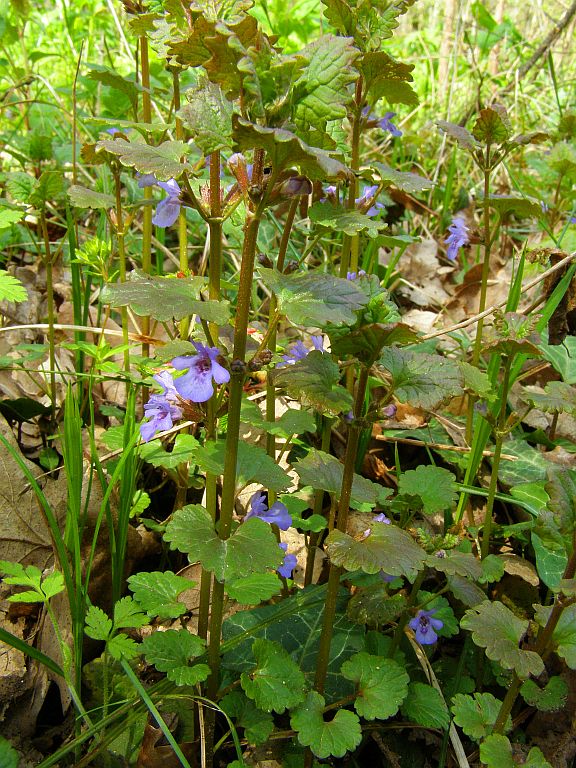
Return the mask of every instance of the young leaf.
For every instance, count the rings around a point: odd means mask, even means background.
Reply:
[[[134,595],[135,601],[151,616],[157,616],[162,619],[176,618],[186,611],[186,606],[177,599],[183,591],[194,586],[194,582],[174,574],[171,570],[162,572],[138,573],[128,578],[128,585]]]
[[[379,580],[376,584],[363,588],[358,588],[348,603],[347,614],[349,618],[361,624],[377,628],[395,620],[407,609],[407,602],[405,596],[400,593],[388,595],[386,584]]]
[[[96,606],[93,605],[88,608],[86,615],[86,621],[85,634],[96,640],[107,641],[112,631],[113,621],[108,617],[104,611]]]
[[[576,669],[576,603],[566,607],[563,611],[552,635],[552,644],[558,656],[563,659],[571,669]],[[551,606],[542,606],[538,605],[534,607],[537,621],[544,627],[551,611]]]
[[[473,136],[479,141],[485,144],[495,144],[503,143],[509,139],[511,133],[510,122],[506,111],[504,107],[500,105],[494,105],[491,107],[481,110],[472,131]]]
[[[139,628],[149,623],[148,616],[142,612],[141,608],[130,596],[126,596],[115,603],[113,617],[114,629],[125,628]]]
[[[427,564],[430,567],[447,575],[464,577],[476,581],[482,576],[482,568],[481,563],[473,554],[461,552],[457,550],[451,550],[444,552],[442,549],[440,552],[430,555],[427,560]]]
[[[232,124],[233,104],[223,94],[219,86],[206,80],[199,83],[185,92],[188,103],[181,108],[178,114],[186,128],[190,130],[195,143],[205,155],[221,150],[232,150]]]
[[[116,306],[130,306],[137,315],[150,316],[162,322],[173,319],[180,320],[191,315],[198,315],[201,319],[221,325],[226,325],[230,315],[228,302],[210,300],[204,301],[199,298],[200,290],[204,285],[204,280],[198,277],[186,278],[179,278],[159,276],[149,276],[137,269],[129,274],[127,283],[107,284],[101,298],[103,302]]]
[[[7,208],[0,208],[0,231],[9,228],[20,221],[24,218],[24,212],[19,210]]]
[[[370,720],[377,719],[384,720],[395,715],[408,692],[409,677],[404,668],[392,659],[371,655],[367,653],[358,653],[342,665],[342,676],[356,683],[358,687],[358,694],[354,704],[355,710],[360,716]]]
[[[430,685],[418,682],[409,683],[407,697],[401,707],[401,711],[404,716],[416,723],[427,728],[438,728],[444,730],[450,725],[450,716],[442,694]]]
[[[329,535],[326,541],[326,550],[332,563],[349,571],[360,569],[366,573],[377,573],[382,570],[395,575],[403,575],[412,580],[423,566],[426,556],[425,551],[417,545],[409,534],[392,524],[373,523],[370,535],[362,541],[357,541],[347,534],[335,529]]]
[[[10,742],[2,736],[0,734],[0,768],[18,768],[19,758],[19,753],[12,747]]]
[[[258,708],[266,712],[274,711],[281,714],[288,708],[292,708],[298,705],[304,698],[305,678],[298,666],[284,649],[277,643],[263,639],[256,639],[252,647],[256,665],[250,670],[241,674],[241,684],[244,691],[249,698],[253,700]]]
[[[466,129],[460,125],[440,120],[435,122],[440,129],[446,133],[449,136],[457,141],[461,148],[472,151],[478,147],[478,143],[472,134]]]
[[[391,387],[396,397],[402,402],[427,409],[435,409],[452,398],[462,392],[462,375],[456,363],[438,355],[434,355],[402,349],[388,347],[384,349],[379,363],[389,374],[391,378]]]
[[[185,629],[177,630],[157,631],[145,638],[141,644],[140,648],[148,663],[154,665],[158,671],[167,673],[168,678],[179,685],[192,683],[180,681],[188,675],[194,676],[197,674],[190,671],[194,668],[189,666],[189,662],[205,652],[205,643],[202,639]]]
[[[208,511],[199,505],[188,505],[176,512],[167,527],[164,538],[173,548],[188,554],[190,562],[201,562],[204,568],[214,572],[217,581],[230,580],[264,572],[270,569],[274,570],[281,564],[283,556],[270,526],[258,518],[252,518],[242,524],[228,540],[224,541],[217,536],[212,519]]]
[[[140,644],[136,643],[133,639],[128,637],[124,633],[120,633],[113,636],[107,643],[107,648],[112,657],[118,660],[122,658],[132,659],[139,655],[141,651]]]
[[[421,500],[424,513],[431,515],[451,508],[455,503],[457,494],[454,483],[456,479],[454,475],[446,469],[430,465],[420,465],[414,470],[409,470],[401,474],[398,486],[398,494],[402,496],[416,496]]]
[[[574,531],[576,524],[576,474],[574,470],[551,467],[548,471],[548,482],[544,487],[549,496],[548,508],[553,514],[562,535],[569,535]]]
[[[566,702],[568,694],[568,687],[563,678],[556,676],[551,677],[543,688],[539,687],[536,682],[530,679],[525,681],[522,685],[520,692],[526,703],[530,706],[536,707],[539,711],[555,711],[563,708]]]
[[[97,141],[96,150],[105,150],[111,154],[119,157],[121,163],[125,166],[132,167],[142,174],[153,174],[159,182],[178,178],[184,171],[192,172],[192,168],[187,164],[181,162],[181,157],[190,153],[191,147],[183,141],[166,141],[156,147],[140,142],[132,142],[117,138],[119,139]]]
[[[275,595],[279,594],[282,588],[282,583],[277,574],[254,574],[254,575],[236,579],[226,582],[225,587],[226,594],[241,605],[257,605],[264,601],[268,600]]]
[[[460,726],[466,735],[475,740],[479,741],[489,735],[498,715],[502,702],[489,693],[476,693],[473,695],[457,694],[453,698],[451,707],[456,724]],[[508,717],[505,727],[506,732],[512,729],[512,718]]]
[[[523,768],[554,768],[545,758],[541,750],[537,747],[532,747],[529,752],[525,763]]]
[[[294,464],[294,468],[300,478],[303,485],[309,485],[316,489],[321,489],[338,496],[342,486],[343,466],[337,458],[327,453],[312,448],[304,458]],[[351,496],[354,501],[375,506],[381,496],[382,486],[354,473]]]
[[[552,381],[547,384],[543,393],[536,393],[528,390],[524,390],[524,397],[538,409],[547,413],[562,412],[570,413],[572,416],[576,415],[576,388],[564,382]]]
[[[414,65],[406,64],[395,59],[384,51],[369,51],[364,53],[359,64],[359,69],[363,76],[366,90],[370,95],[370,101],[377,101],[384,97],[389,104],[403,103],[409,105],[418,105],[418,98],[412,87],[408,83],[413,81],[412,73]]]
[[[235,720],[235,725],[244,729],[244,736],[250,744],[256,745],[264,743],[274,730],[273,716],[257,708],[254,703],[239,691],[232,691],[219,700],[219,705],[227,715]]]
[[[528,628],[529,623],[520,619],[509,609],[500,602],[486,601],[480,605],[467,610],[461,621],[461,626],[471,631],[473,640],[475,644],[486,649],[486,655],[491,659],[498,662],[506,669],[514,669],[519,678],[527,678],[531,675],[537,676],[541,674],[544,668],[543,661],[537,653],[520,649],[518,645]]]
[[[512,747],[508,738],[500,734],[491,734],[484,740],[480,746],[480,756],[481,762],[489,768],[515,768],[517,765],[513,759],[512,754]]]
[[[64,578],[62,573],[58,571],[54,571],[45,577],[41,585],[41,589],[47,600],[63,591],[65,587],[64,584]]]
[[[345,388],[339,385],[340,372],[337,364],[331,359],[330,355],[314,350],[303,359],[292,365],[288,365],[282,368],[276,368],[271,375],[275,386],[285,388],[290,396],[300,400],[303,405],[314,409],[322,413],[336,415],[350,410],[352,406],[352,396]]]
[[[67,193],[72,205],[79,208],[102,209],[108,209],[115,207],[115,199],[113,195],[100,192],[78,185],[73,185],[68,188]]]
[[[195,452],[199,447],[199,443],[192,435],[178,434],[173,445],[171,452],[166,451],[163,445],[158,441],[142,444],[139,448],[139,453],[142,459],[153,466],[176,470],[179,465],[186,462],[195,461]]]
[[[4,270],[0,270],[0,301],[5,301],[17,303],[27,301],[29,297],[26,289],[18,278],[15,277]]]
[[[242,486],[252,483],[257,483],[271,490],[278,492],[285,490],[291,483],[291,479],[286,473],[261,447],[241,441],[238,447],[238,453],[236,474],[238,484]],[[225,458],[225,440],[208,441],[195,452],[194,460],[202,470],[218,475],[223,473]]]
[[[355,714],[343,709],[338,710],[333,719],[326,723],[323,717],[323,710],[325,706],[325,699],[315,691],[311,691],[307,695],[305,702],[292,713],[290,721],[291,726],[298,734],[298,741],[304,746],[309,746],[312,752],[319,758],[326,758],[330,756],[341,757],[348,751],[355,749],[359,744],[362,738],[362,734],[359,719]]]
[[[400,190],[409,194],[417,194],[423,191],[430,189],[434,186],[435,182],[411,172],[405,172],[399,171],[383,163],[375,162],[370,166],[376,169],[381,181],[389,183],[385,186],[392,184]]]
[[[386,228],[386,223],[378,219],[374,219],[355,209],[348,209],[340,205],[335,204],[328,201],[324,202],[318,201],[308,210],[310,220],[321,227],[338,232],[342,232],[351,236],[360,233],[364,233],[369,237],[374,238],[381,234],[381,230]]]

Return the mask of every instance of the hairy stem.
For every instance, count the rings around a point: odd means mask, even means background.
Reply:
[[[139,39],[142,92],[142,115],[144,123],[151,123],[150,75],[147,38],[143,35]],[[142,268],[145,273],[150,273],[151,269],[152,214],[152,207],[148,204],[152,197],[152,187],[144,187],[144,194],[145,203],[143,212],[142,247]],[[141,326],[143,336],[147,337],[150,333],[150,320],[149,316],[142,317]],[[142,343],[142,355],[148,358],[150,350],[149,343]]]
[[[47,314],[48,326],[49,357],[50,379],[50,392],[52,416],[52,420],[55,425],[56,401],[56,371],[55,348],[55,337],[54,330],[55,312],[53,288],[53,260],[48,232],[45,208],[42,206],[41,215],[41,226],[44,248],[44,255],[43,259],[46,273]]]

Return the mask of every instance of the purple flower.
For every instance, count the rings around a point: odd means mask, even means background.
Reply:
[[[568,221],[569,221],[570,224],[576,224],[576,216],[571,216]]]
[[[389,518],[383,513],[380,513],[374,516],[373,522],[375,522],[387,524],[391,524],[391,522]]]
[[[382,416],[384,416],[388,418],[393,418],[396,414],[397,410],[397,406],[395,404],[391,404],[382,409]]]
[[[297,564],[297,559],[295,555],[291,554],[286,554],[282,563],[277,570],[280,576],[287,579],[292,577],[292,573]],[[285,553],[287,549],[287,544],[283,543],[280,543],[279,546]]]
[[[193,342],[198,354],[193,356],[178,356],[172,362],[172,366],[177,370],[189,370],[186,374],[175,380],[174,387],[179,395],[193,402],[205,402],[210,399],[213,393],[213,381],[217,384],[227,383],[230,379],[230,373],[216,361],[221,352],[215,347],[207,347],[198,342]]]
[[[142,174],[138,180],[138,186],[142,188],[157,185],[166,192],[167,196],[158,204],[155,215],[152,219],[152,223],[159,227],[164,228],[171,226],[177,220],[181,206],[180,196],[181,190],[175,179],[170,179],[166,182],[158,181],[153,174]]]
[[[164,370],[159,373],[154,375],[153,378],[161,387],[163,391],[163,395],[170,401],[178,401],[178,393],[176,389],[172,375],[168,371]]]
[[[365,276],[367,274],[365,270],[359,270],[358,272],[352,271],[348,271],[347,274],[346,279],[350,281],[353,281],[357,279],[357,277]]]
[[[361,211],[370,217],[377,215],[378,211],[385,207],[382,203],[374,202],[373,197],[378,189],[378,185],[374,185],[372,186],[364,187],[361,196],[355,200]],[[361,209],[366,206],[368,209],[364,211]]]
[[[452,261],[456,259],[460,248],[470,242],[469,241],[468,229],[463,215],[458,214],[453,217],[452,222],[448,228],[450,235],[445,239],[445,243],[448,247],[447,252],[447,258]]]
[[[306,196],[311,194],[313,190],[311,181],[306,176],[291,176],[282,183],[279,190],[280,194],[289,197]]]
[[[437,641],[438,637],[434,630],[438,630],[443,627],[443,623],[440,619],[431,618],[434,613],[436,613],[436,608],[428,611],[419,610],[416,616],[409,623],[409,627],[415,632],[416,640],[422,645],[433,644]]]
[[[386,583],[390,583],[394,581],[397,577],[393,575],[387,574],[384,570],[380,570],[378,576],[379,574],[380,579]]]
[[[287,365],[291,365],[305,358],[312,350],[307,348],[301,340],[298,340],[283,357],[283,362],[279,363],[276,367],[284,367]],[[323,339],[321,335],[317,336],[311,336],[313,347],[316,351],[324,352],[323,345]]]
[[[369,105],[362,110],[362,115],[366,118],[367,122],[374,121],[382,130],[387,131],[394,137],[400,137],[404,134],[399,128],[392,123],[392,119],[396,116],[396,112],[386,112],[382,118],[378,118],[371,110]]]
[[[269,509],[266,505],[264,498],[264,493],[258,492],[251,498],[250,509],[245,516],[244,521],[256,516],[267,523],[277,525],[280,530],[286,531],[292,525],[292,518],[286,506],[280,502],[275,502]]]
[[[171,429],[174,424],[174,420],[182,418],[182,410],[177,406],[170,402],[165,394],[156,394],[151,396],[149,400],[144,406],[145,418],[149,419],[140,424],[140,433],[143,441],[147,442],[151,439],[157,431],[163,431]]]

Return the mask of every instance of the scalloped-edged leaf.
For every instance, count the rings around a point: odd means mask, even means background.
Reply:
[[[310,407],[322,413],[337,415],[342,412],[348,412],[352,407],[353,402],[351,394],[339,384],[340,372],[338,366],[332,359],[330,355],[314,350],[303,359],[294,364],[279,368],[272,372],[271,377],[276,387],[285,388],[290,396],[299,400],[305,406]]]
[[[501,734],[490,734],[480,745],[480,761],[489,768],[516,768],[517,764],[513,758],[512,746],[508,738]]]
[[[252,641],[253,637],[263,637],[281,644],[305,675],[308,687],[313,687],[317,664],[319,642],[322,629],[326,590],[326,586],[311,586],[297,592],[281,602],[235,613],[223,623],[223,637],[227,643],[237,639],[241,640],[223,656],[223,666],[233,672],[236,678],[239,673],[253,668]],[[340,675],[341,664],[356,652],[364,649],[364,628],[350,621],[345,615],[348,593],[342,589],[338,596],[336,617],[332,628],[333,632],[324,694],[328,700],[334,701],[352,693],[352,685]]]
[[[159,441],[150,442],[141,445],[139,451],[140,457],[153,466],[175,470],[181,463],[190,462],[194,457],[194,455],[200,444],[192,435],[182,434],[177,436],[171,451],[169,453]]]
[[[512,195],[491,195],[489,198],[490,207],[497,211],[502,217],[511,213],[521,218],[539,218],[542,214],[542,209],[539,202],[525,197],[520,197]]]
[[[128,578],[128,586],[133,593],[135,601],[151,616],[156,616],[161,619],[176,618],[187,610],[185,604],[177,600],[178,596],[184,591],[194,586],[193,582],[170,571],[162,572],[144,572],[135,574]]]
[[[334,28],[346,35],[352,35],[356,26],[355,21],[355,13],[352,8],[351,4],[343,0],[321,0],[325,7],[324,14]]]
[[[307,145],[293,133],[284,129],[263,127],[233,115],[233,133],[236,150],[243,151],[259,148],[266,150],[268,160],[276,172],[293,167],[298,167],[301,173],[313,180],[338,180],[343,181],[350,177],[350,171],[344,164],[330,156],[328,152]]]
[[[325,546],[332,563],[349,571],[360,570],[371,574],[382,571],[396,575],[403,575],[412,580],[423,566],[426,556],[425,551],[417,545],[408,533],[392,524],[372,523],[370,535],[360,541],[338,530],[333,530],[328,536]]]
[[[487,657],[498,662],[506,669],[513,669],[520,679],[525,679],[531,675],[539,676],[545,668],[540,656],[536,652],[519,649],[519,644],[528,629],[529,622],[520,619],[509,609],[499,601],[491,602],[486,600],[483,604],[467,610],[461,621],[461,626],[471,631],[474,643],[480,647],[485,648]]]
[[[550,139],[550,135],[543,131],[535,131],[528,134],[520,134],[514,137],[510,141],[510,143],[522,146],[530,144],[539,144]]]
[[[408,687],[408,694],[401,707],[401,711],[404,716],[421,726],[428,728],[433,728],[445,730],[450,725],[450,715],[442,694],[430,685],[418,682],[411,682]]]
[[[389,104],[402,103],[408,105],[418,105],[418,96],[409,84],[413,81],[412,72],[414,65],[406,64],[393,58],[384,51],[369,51],[364,54],[360,63],[359,68],[363,75],[367,91],[370,95],[370,101],[376,101],[384,97]]]
[[[51,170],[45,170],[35,182],[29,197],[28,202],[38,208],[43,208],[48,201],[52,202],[62,194],[63,190],[63,176],[59,171]]]
[[[473,582],[466,578],[456,574],[452,576],[448,575],[447,580],[448,586],[453,595],[466,606],[473,607],[483,602],[486,596],[482,589]]]
[[[86,614],[84,631],[86,635],[96,640],[105,641],[109,638],[113,626],[113,622],[103,610],[96,606],[92,605],[88,609]]]
[[[139,94],[142,90],[142,87],[133,81],[122,76],[108,67],[91,63],[87,76],[88,78],[120,92],[127,96],[134,110],[136,111]]]
[[[304,746],[310,747],[313,754],[320,758],[326,758],[330,756],[341,757],[348,751],[354,750],[359,744],[362,738],[362,733],[359,718],[353,713],[344,709],[337,710],[335,717],[326,723],[323,717],[323,710],[325,706],[325,698],[313,690],[307,694],[305,702],[292,713],[290,722],[292,728],[298,733],[298,741]]]
[[[244,736],[250,744],[258,745],[265,742],[274,730],[274,723],[272,715],[257,708],[254,703],[241,692],[234,690],[219,700],[219,706],[227,715],[235,720],[235,725],[244,729]]]
[[[528,753],[525,764],[524,763],[524,768],[554,768],[545,758],[544,753],[537,747],[532,747]]]
[[[357,320],[355,312],[367,304],[368,298],[352,281],[340,278],[324,273],[315,272],[285,275],[271,269],[261,268],[260,275],[266,286],[276,294],[280,311],[285,314],[295,325],[324,327],[328,324],[338,325],[351,324]]]
[[[289,487],[292,481],[286,473],[266,452],[263,448],[246,442],[239,442],[236,475],[238,484],[242,486],[252,483],[257,483],[276,492],[282,491]],[[224,472],[226,440],[217,441],[208,441],[196,451],[194,460],[202,470],[218,475]]]
[[[205,665],[199,665],[200,669],[193,672],[194,666],[189,663],[205,652],[205,641],[185,629],[178,630],[156,631],[144,639],[140,648],[148,663],[153,665],[158,671],[166,673],[168,678],[178,685],[191,685],[193,678],[206,679],[205,669],[211,670]]]
[[[323,130],[326,121],[345,118],[347,114],[347,105],[351,100],[352,94],[349,87],[357,78],[357,72],[352,66],[358,54],[350,39],[329,34],[324,34],[301,50],[301,55],[306,58],[307,64],[302,73],[293,86],[294,118],[297,125],[310,126]]]
[[[342,665],[342,675],[357,684],[357,695],[354,706],[357,713],[368,720],[379,719],[384,720],[395,715],[408,693],[409,676],[403,667],[394,660],[361,652],[352,657]]]
[[[190,562],[200,562],[205,569],[214,572],[216,579],[221,582],[245,577],[253,574],[264,573],[268,570],[275,570],[282,562],[283,556],[273,532],[268,524],[257,518],[251,518],[238,527],[232,536],[226,540],[221,540],[216,534],[213,521],[208,511],[199,505],[187,505],[174,513],[172,520],[168,524],[163,538],[172,548],[187,553]]]
[[[168,140],[158,146],[154,146],[141,142],[131,142],[119,138],[111,140],[107,139],[98,141],[96,145],[96,150],[103,150],[118,157],[123,166],[131,167],[143,174],[154,174],[158,181],[167,181],[172,178],[176,179],[185,171],[191,172],[192,168],[187,164],[181,162],[181,157],[190,154],[191,146],[180,140]]]
[[[0,208],[0,230],[6,229],[17,223],[24,218],[24,211],[20,211],[15,209],[5,208]]]
[[[342,232],[351,236],[361,232],[372,238],[376,238],[387,225],[385,221],[374,219],[356,209],[351,210],[328,201],[323,202],[317,201],[309,210],[309,217],[312,222],[333,231]]]
[[[553,514],[560,531],[564,535],[571,534],[574,530],[576,523],[576,471],[566,468],[549,467],[548,472],[548,481],[545,485],[545,489],[549,496],[547,507]]]
[[[424,514],[434,514],[450,508],[455,504],[457,493],[455,487],[455,475],[444,468],[428,465],[420,465],[416,469],[403,472],[398,482],[398,494],[404,496],[417,496],[421,501]]]
[[[196,277],[182,278],[163,276],[150,276],[139,270],[130,273],[126,282],[106,285],[101,297],[102,301],[113,306],[130,306],[138,316],[149,316],[162,322],[168,321],[172,319],[179,320],[192,315],[197,315],[208,322],[213,322],[219,325],[226,325],[230,316],[229,304],[225,301],[199,300],[200,290],[205,284],[204,279]]]
[[[376,169],[381,180],[392,184],[400,190],[409,194],[416,194],[423,191],[431,189],[436,183],[414,173],[410,172],[399,171],[383,163],[377,162],[370,166]]]
[[[132,639],[128,637],[123,633],[119,633],[110,639],[107,645],[107,650],[113,658],[118,660],[122,658],[130,659],[138,656],[141,652],[141,646]]]
[[[502,702],[489,693],[474,693],[473,695],[457,694],[453,697],[451,709],[454,715],[454,722],[461,727],[465,734],[476,741],[480,741],[490,734],[500,710]],[[512,722],[509,715],[505,725],[505,730],[509,731],[512,727]]]
[[[303,701],[305,694],[305,679],[303,673],[284,648],[278,643],[262,638],[254,640],[252,649],[256,664],[251,669],[241,674],[241,685],[246,695],[255,702],[256,706],[265,712],[270,712],[274,711],[281,714],[288,708],[293,708]]]
[[[504,107],[500,105],[495,105],[481,110],[472,130],[473,137],[485,144],[499,144],[505,142],[510,138],[511,130],[510,122],[506,111]]]
[[[567,412],[574,416],[576,415],[576,388],[573,386],[564,382],[556,381],[552,381],[546,385],[544,393],[536,393],[528,390],[524,390],[524,397],[536,407],[540,410],[548,413],[561,412]]]
[[[464,361],[456,361],[463,375],[463,385],[466,390],[475,394],[481,398],[490,401],[495,400],[495,395],[492,383],[487,373],[472,365]]]
[[[390,622],[394,621],[407,609],[407,601],[405,596],[400,593],[388,595],[388,585],[381,581],[368,587],[358,589],[351,598],[348,605],[347,614],[349,618],[360,624],[365,624],[370,627],[377,627],[384,626]]]
[[[571,604],[563,610],[559,620],[553,632],[552,639],[552,644],[558,656],[563,659],[571,669],[576,669],[576,604]],[[535,605],[535,615],[538,622],[541,626],[545,626],[552,608],[548,606]]]
[[[322,489],[331,494],[338,496],[342,489],[343,466],[337,458],[327,453],[312,448],[305,457],[294,464],[294,469],[299,476],[303,485],[309,485],[316,489]],[[382,486],[354,473],[351,493],[351,497],[355,502],[365,503],[375,506],[379,499],[383,490]]]
[[[428,556],[427,563],[428,566],[447,575],[464,577],[473,580],[478,580],[482,574],[482,567],[479,560],[475,556],[470,553],[461,552],[457,550],[449,550],[440,558],[436,554]]]
[[[548,681],[544,687],[540,688],[535,681],[530,679],[525,681],[520,688],[520,693],[527,704],[536,708],[541,711],[555,711],[563,708],[566,702],[568,695],[568,686],[563,678],[556,676],[552,676]]]
[[[133,600],[132,596],[125,596],[115,603],[113,613],[113,617],[114,629],[125,628],[139,628],[149,623],[149,618],[142,610],[141,606]]]
[[[0,301],[5,301],[17,303],[27,301],[29,297],[26,289],[19,279],[10,274],[5,270],[0,269]]]
[[[102,209],[114,208],[115,204],[115,199],[113,195],[100,192],[78,185],[71,185],[67,191],[71,204],[79,208]]]
[[[449,136],[457,141],[457,142],[461,148],[471,151],[478,147],[478,142],[470,132],[465,128],[459,125],[442,120],[439,120],[435,122],[441,130]]]
[[[233,104],[226,98],[217,84],[207,81],[203,81],[185,92],[188,103],[181,108],[178,114],[184,125],[191,133],[195,143],[205,155],[221,150],[232,150],[232,116],[234,109]]]
[[[571,336],[567,336],[564,340],[562,344],[556,345],[546,344],[541,342],[539,346],[542,352],[544,358],[550,362],[554,368],[561,376],[563,381],[570,384],[576,384],[576,337]]]
[[[368,325],[364,325],[359,329],[333,339],[331,343],[332,352],[340,357],[351,354],[367,366],[371,366],[380,355],[382,350],[385,346],[412,344],[418,340],[418,334],[404,323],[385,324],[381,323],[373,323]]]
[[[282,587],[282,583],[277,574],[271,574],[254,574],[249,576],[227,581],[225,585],[225,590],[226,594],[241,605],[257,605],[280,593]]]
[[[378,363],[391,375],[391,386],[396,398],[411,405],[428,409],[435,409],[455,396],[462,393],[462,375],[457,364],[453,361],[439,356],[402,349],[386,347]]]

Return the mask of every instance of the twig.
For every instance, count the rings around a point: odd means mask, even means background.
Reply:
[[[419,440],[411,438],[390,437],[385,435],[375,435],[376,440],[388,442],[408,444],[412,445],[425,447],[440,450],[445,450],[463,453],[469,453],[472,449],[469,447],[456,446],[447,444],[429,443]],[[517,461],[518,457],[512,455],[502,454],[500,458],[509,460],[510,461]],[[485,449],[482,453],[483,456],[493,456],[494,452]]]

